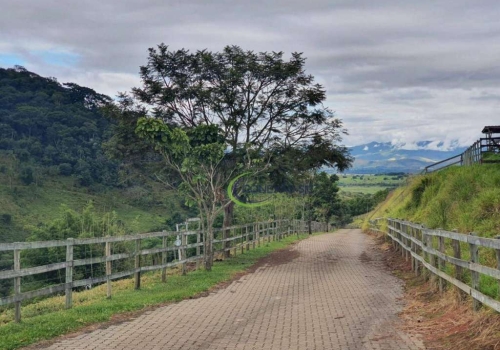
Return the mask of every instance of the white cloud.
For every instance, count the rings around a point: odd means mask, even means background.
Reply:
[[[406,2],[391,0],[370,1],[366,0],[312,0],[307,2],[296,0],[257,1],[148,0],[63,2],[56,0],[37,1],[18,0],[4,2],[0,15],[0,52],[7,57],[18,57],[27,68],[41,75],[57,77],[60,82],[76,82],[112,96],[139,84],[138,67],[147,62],[147,48],[163,42],[175,49],[181,48],[221,50],[226,44],[236,44],[245,49],[261,51],[305,52],[307,70],[326,88],[328,96],[326,103],[344,122],[350,134],[345,140],[347,145],[362,144],[370,141],[391,142],[417,148],[416,142],[423,140],[435,141],[426,147],[437,147],[439,141],[443,141],[443,147],[451,147],[457,139],[460,145],[468,145],[479,137],[483,125],[498,124],[498,111],[500,107],[500,20],[500,3],[495,0],[460,2],[460,7],[455,0]],[[57,67],[30,53],[41,50],[53,50],[72,53],[80,59],[69,67]]]

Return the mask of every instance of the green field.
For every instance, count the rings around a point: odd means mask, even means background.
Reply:
[[[394,188],[405,184],[407,180],[407,176],[385,175],[364,175],[343,174],[339,175],[339,188],[342,193],[356,193],[373,194],[387,188]]]
[[[342,193],[346,193],[344,194],[351,193],[358,193],[369,194],[373,194],[379,191],[385,190],[388,187],[380,186],[339,186],[341,194]]]

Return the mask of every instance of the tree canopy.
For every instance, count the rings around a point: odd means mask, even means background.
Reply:
[[[243,149],[253,148],[258,151],[276,149],[284,153],[289,151],[308,153],[309,164],[305,167],[331,166],[343,170],[350,166],[351,161],[346,148],[337,145],[344,130],[341,123],[323,103],[326,98],[325,89],[320,85],[314,83],[314,77],[305,73],[305,59],[301,53],[292,53],[288,61],[283,58],[283,52],[261,52],[245,51],[237,46],[227,46],[220,53],[201,50],[192,53],[184,49],[172,51],[163,43],[156,48],[150,48],[147,64],[139,68],[143,86],[132,89],[133,95],[139,103],[151,106],[151,114],[168,124],[185,128],[214,124],[219,127],[230,150],[235,155]]]

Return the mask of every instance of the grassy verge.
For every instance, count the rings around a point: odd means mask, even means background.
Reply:
[[[467,167],[451,167],[435,173],[413,177],[408,185],[397,189],[367,217],[364,228],[368,227],[368,219],[379,217],[387,217],[398,218],[425,224],[429,228],[457,229],[461,233],[475,232],[484,237],[493,237],[500,234],[500,164],[485,164]]]
[[[363,229],[369,229],[369,219],[380,217],[388,217],[402,219],[423,224],[432,229],[441,228],[447,230],[456,230],[461,233],[476,232],[479,236],[492,238],[500,235],[500,164],[484,164],[475,166],[451,167],[434,173],[412,177],[408,185],[397,189],[388,196],[386,200],[378,205],[376,209],[367,215],[363,224]],[[500,301],[500,291],[497,280],[488,276],[480,275],[479,291]],[[484,247],[479,247],[479,264],[493,268],[497,268],[496,250]],[[461,242],[461,259],[466,261],[470,259],[468,243]],[[451,240],[445,239],[446,254],[453,257],[453,249],[451,245]],[[455,272],[455,267],[448,263],[445,272],[453,276]],[[470,271],[465,271],[463,277],[464,283],[470,283],[471,279]],[[433,249],[438,249],[437,240],[433,240]]]
[[[383,240],[382,236],[378,235],[379,248],[383,251],[386,265],[392,269],[393,273],[405,282],[405,307],[400,316],[404,321],[404,328],[420,335],[428,349],[457,350],[477,350],[497,349],[500,342],[500,314],[484,306],[479,312],[474,312],[472,308],[472,298],[461,296],[454,287],[447,285],[444,292],[440,293],[436,283],[429,281],[422,275],[416,276],[411,269],[411,263],[402,258],[400,253],[393,250],[392,246]]]
[[[142,290],[133,290],[133,280],[129,279],[115,282],[113,286],[113,299],[106,299],[105,284],[88,291],[73,293],[74,307],[68,310],[61,309],[64,305],[63,297],[54,297],[39,303],[30,305],[22,309],[23,317],[22,322],[17,324],[10,322],[0,326],[0,349],[14,349],[71,332],[95,323],[108,321],[113,315],[125,312],[140,310],[147,307],[168,302],[174,302],[191,297],[208,290],[219,283],[231,279],[235,274],[242,272],[255,263],[261,258],[276,250],[284,248],[295,241],[309,237],[305,235],[287,237],[282,240],[269,243],[262,243],[261,247],[236,256],[232,258],[215,264],[211,272],[200,270],[190,272],[186,276],[174,275],[169,276],[166,283],[161,283],[159,273],[145,274],[141,281]]]

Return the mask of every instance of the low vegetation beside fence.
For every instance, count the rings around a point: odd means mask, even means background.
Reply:
[[[402,257],[411,262],[412,269],[417,275],[423,273],[438,285],[441,292],[449,285],[454,286],[459,291],[459,295],[468,295],[473,298],[473,307],[477,311],[482,303],[500,313],[500,250],[500,239],[479,237],[476,233],[464,234],[438,229],[430,229],[418,224],[401,220],[387,218],[378,218],[370,221],[370,231],[382,233],[391,240],[395,249],[401,252]]]
[[[21,318],[21,302],[57,293],[65,293],[65,307],[69,309],[73,305],[72,297],[74,288],[90,288],[98,284],[107,283],[107,298],[112,296],[112,280],[122,279],[134,275],[134,289],[139,289],[141,285],[141,273],[149,271],[161,270],[161,281],[166,282],[168,268],[179,266],[185,275],[189,263],[198,268],[204,257],[204,247],[202,231],[185,231],[181,232],[159,232],[121,236],[34,242],[10,243],[0,244],[0,251],[12,253],[12,269],[0,271],[0,280],[11,280],[13,283],[12,294],[0,298],[0,306],[15,304],[15,319],[18,323]],[[213,243],[215,252],[243,251],[260,246],[261,242],[282,239],[287,236],[308,231],[307,223],[303,221],[271,221],[235,226],[218,230]],[[34,266],[22,266],[22,256],[34,250],[42,250],[53,257],[59,257],[59,261],[53,261],[49,264]],[[43,275],[47,277],[37,282],[45,282],[43,287],[32,290],[23,290],[23,278],[32,281],[34,275]],[[325,224],[313,222],[311,227],[313,232],[326,231]]]

